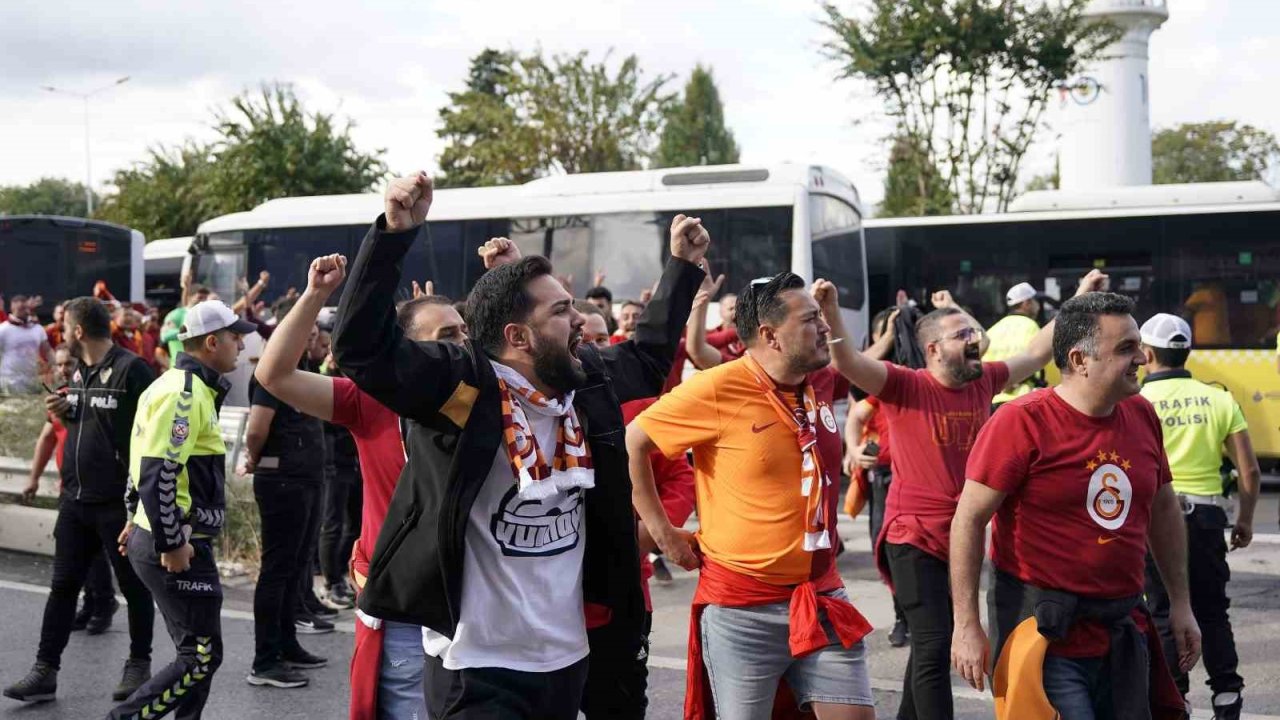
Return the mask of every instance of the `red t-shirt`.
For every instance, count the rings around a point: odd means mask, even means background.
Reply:
[[[892,427],[895,447],[891,462],[893,479],[886,502],[885,521],[880,541],[912,545],[944,561],[948,559],[950,526],[965,477],[965,465],[979,430],[990,415],[991,400],[1007,383],[1009,372],[1005,363],[983,363],[984,372],[981,378],[955,389],[943,386],[925,369],[911,370],[885,362],[889,374],[879,396],[885,420]]]
[[[1145,558],[1151,509],[1157,488],[1172,479],[1164,450],[1160,423],[1149,401],[1137,395],[1122,401],[1108,418],[1089,417],[1069,405],[1052,389],[1041,389],[1003,405],[981,432],[968,463],[966,477],[1007,494],[993,522],[991,557],[995,567],[1036,587],[1061,590],[1089,598],[1114,599],[1143,593]],[[1107,653],[1107,633],[1100,625],[1079,623],[1065,640],[1051,647],[1053,653],[1089,658]]]
[[[678,343],[674,357],[673,364],[662,389],[662,394],[664,394],[680,384],[683,379],[683,372],[689,357],[686,346],[686,341],[682,338]]]
[[[890,443],[890,428],[885,415],[881,410],[881,400],[874,396],[868,396],[864,400],[873,410],[871,417],[864,426],[864,436],[874,435],[880,450],[877,457],[876,463],[881,466],[890,466],[891,462]]]
[[[351,433],[356,444],[362,476],[363,498],[361,532],[354,551],[357,570],[366,575],[371,557],[394,490],[406,458],[397,415],[357,388],[354,382],[346,378],[333,378],[333,390],[334,402],[332,422],[345,428]]]
[[[742,357],[745,352],[745,347],[741,342],[735,328],[725,328],[718,330],[712,331],[707,334],[707,343],[721,352],[722,362],[729,362]]]
[[[63,459],[63,451],[67,435],[67,429],[55,415],[48,413],[47,416],[50,423],[51,423],[56,442],[53,456],[58,469],[61,470]]]
[[[832,550],[815,552],[811,578],[820,579],[834,566],[840,541],[837,532],[837,521],[842,494],[838,491],[843,457],[842,428],[837,425],[834,412],[835,401],[849,397],[850,382],[831,365],[807,375],[807,381],[812,385],[818,409],[817,416],[811,420],[816,428],[820,428],[817,433],[818,448],[823,468],[833,483],[824,499],[827,504],[823,514],[827,517]]]

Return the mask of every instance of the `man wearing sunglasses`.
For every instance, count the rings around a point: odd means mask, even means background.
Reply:
[[[877,562],[886,581],[893,586],[911,629],[910,652],[898,716],[902,720],[947,720],[953,716],[950,664],[952,610],[948,573],[949,530],[964,481],[965,464],[980,428],[989,416],[992,398],[1010,383],[1020,382],[1046,365],[1052,357],[1053,322],[1041,329],[1024,352],[1000,362],[982,363],[983,331],[975,320],[954,304],[947,293],[936,293],[935,310],[917,321],[917,340],[925,352],[926,366],[916,371],[873,360],[853,350],[851,343],[833,345],[832,360],[843,375],[862,390],[880,399],[882,411],[893,428],[892,485],[886,504],[884,523],[876,545]],[[834,338],[846,334],[834,296],[824,296],[822,306]],[[1095,269],[1081,280],[1076,295],[1100,289],[1107,278]]]

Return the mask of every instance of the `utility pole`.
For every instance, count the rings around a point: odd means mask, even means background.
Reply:
[[[86,217],[91,217],[93,212],[92,169],[91,160],[89,99],[95,95],[123,84],[129,80],[130,76],[124,76],[111,83],[87,92],[79,92],[51,86],[41,86],[44,90],[54,93],[60,93],[80,98],[83,104],[84,124],[84,139],[86,168],[85,185],[86,207]]]

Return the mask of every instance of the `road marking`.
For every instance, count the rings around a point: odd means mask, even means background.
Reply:
[[[647,662],[650,667],[683,672],[687,670],[687,659],[655,655],[650,655]],[[0,579],[0,589],[7,589],[34,594],[48,595],[50,591],[48,587],[25,583]],[[963,686],[952,686],[953,697],[988,702],[992,700],[991,695]],[[903,681],[873,678],[869,681],[873,689],[882,692],[901,692]],[[220,613],[223,618],[251,621],[255,618],[252,612],[224,608]],[[1241,720],[1280,720],[1280,715],[1246,714],[1241,714]],[[350,634],[355,632],[354,622],[334,623],[337,631]],[[1193,720],[1212,720],[1212,712],[1197,710],[1192,715]],[[123,596],[117,595],[117,600],[122,603],[127,602]],[[1268,626],[1276,626],[1280,624],[1273,623]]]

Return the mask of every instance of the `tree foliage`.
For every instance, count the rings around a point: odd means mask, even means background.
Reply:
[[[824,45],[827,55],[841,65],[838,77],[866,81],[886,103],[886,112],[896,123],[899,133],[926,152],[923,167],[938,167],[958,213],[980,213],[991,203],[997,211],[1005,209],[1013,196],[1022,159],[1040,127],[1051,89],[1069,79],[1120,36],[1115,26],[1085,19],[1083,12],[1088,0],[866,0],[865,11],[855,18],[826,3],[823,24],[832,35]]]
[[[1199,123],[1187,123],[1159,130],[1152,138],[1153,182],[1157,184],[1235,181],[1265,179],[1280,158],[1280,148],[1274,135],[1266,131],[1235,121],[1219,120]]]
[[[913,143],[908,136],[901,135],[893,139],[884,185],[884,197],[876,214],[881,217],[895,217],[949,215],[952,211],[952,198],[944,178],[934,165],[929,163],[926,152],[918,143]]]
[[[115,194],[107,197],[99,216],[139,229],[150,238],[192,235],[201,221],[214,216],[249,209],[269,199],[294,196],[366,192],[386,176],[387,169],[381,158],[383,151],[360,153],[351,137],[351,123],[339,124],[330,114],[307,112],[288,85],[265,85],[254,92],[245,92],[232,99],[228,108],[214,112],[213,128],[218,136],[211,144],[189,141],[180,147],[152,147],[143,161],[114,173]]]
[[[82,217],[86,210],[85,186],[81,183],[75,182],[62,178],[46,177],[27,185],[0,186],[0,214],[34,214]],[[98,200],[96,193],[94,199],[96,205]]]
[[[711,71],[696,65],[685,87],[682,100],[671,105],[667,111],[655,160],[656,167],[673,167],[738,163],[739,149],[732,133],[725,125],[723,105]]]
[[[540,51],[522,56],[488,49],[473,58],[465,91],[450,94],[450,105],[440,110],[441,136],[448,143],[440,158],[442,187],[519,183],[553,172],[577,173],[640,169],[651,154],[670,96],[662,92],[669,76],[646,79],[634,54],[623,59],[613,71],[609,55],[594,63],[586,52],[544,58]]]

